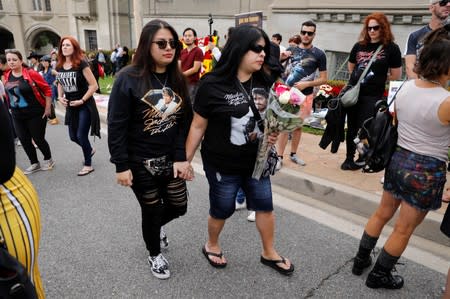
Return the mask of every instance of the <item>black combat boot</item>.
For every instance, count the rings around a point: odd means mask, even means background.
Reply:
[[[383,248],[372,270],[369,274],[366,281],[366,285],[371,288],[399,289],[403,287],[404,283],[403,278],[399,275],[392,275],[391,271],[399,258],[392,256],[388,253]]]
[[[352,269],[352,273],[359,276],[363,273],[364,269],[368,268],[372,264],[372,260],[370,254],[377,242],[378,238],[373,237],[369,236],[366,232],[364,232],[360,242],[360,246],[359,247],[358,252],[354,259],[354,263]]]

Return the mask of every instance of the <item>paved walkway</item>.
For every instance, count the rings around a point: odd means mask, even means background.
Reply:
[[[321,136],[307,133],[303,133],[301,139],[300,145],[297,152],[298,156],[306,162],[306,166],[300,166],[290,161],[289,157],[290,147],[290,141],[286,146],[283,163],[283,167],[308,174],[314,176],[337,183],[342,184],[368,192],[379,195],[382,193],[382,185],[379,180],[384,176],[384,171],[377,173],[364,173],[360,170],[356,171],[344,171],[340,169],[340,166],[345,159],[346,147],[345,142],[341,143],[338,153],[334,154],[330,152],[330,146],[324,150],[318,146]],[[96,97],[97,104],[102,121],[106,120],[108,97],[107,95],[100,95]],[[447,187],[450,187],[450,172],[447,175]],[[446,206],[445,203],[439,212],[444,213]]]

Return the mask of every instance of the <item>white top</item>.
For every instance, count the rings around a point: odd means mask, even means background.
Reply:
[[[438,110],[443,101],[450,96],[450,92],[439,86],[431,88],[421,88],[416,85],[416,80],[410,80],[404,84],[402,88],[398,93],[394,102],[398,121],[398,145],[412,152],[431,157],[444,161],[448,161],[448,147],[450,144],[450,125],[445,125],[441,123],[438,117]]]

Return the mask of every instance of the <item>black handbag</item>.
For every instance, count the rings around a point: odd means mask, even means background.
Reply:
[[[27,274],[25,267],[7,251],[5,241],[0,233],[0,298],[9,299],[32,299],[37,298],[37,296],[35,288]]]
[[[376,111],[375,116],[365,120],[361,128],[358,133],[358,138],[364,143],[365,151],[362,157],[366,163],[362,171],[371,173],[381,171],[387,167],[396,148],[398,135],[396,122],[389,110],[389,106],[394,102],[397,94],[403,85],[405,80],[395,93],[395,94],[392,100],[389,104],[384,100],[377,101],[375,105]]]

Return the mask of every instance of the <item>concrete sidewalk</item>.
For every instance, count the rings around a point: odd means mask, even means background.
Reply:
[[[384,176],[384,172],[368,174],[361,171],[344,171],[340,169],[340,165],[345,159],[346,148],[345,143],[341,143],[338,153],[332,154],[329,146],[325,151],[318,146],[321,136],[307,133],[303,133],[297,154],[306,162],[306,166],[300,166],[289,159],[290,141],[286,146],[282,169],[271,179],[275,189],[306,195],[338,208],[366,218],[370,217],[377,207],[383,190],[380,180]],[[439,230],[440,223],[448,204],[444,204],[440,210],[429,213],[421,226],[416,230],[415,234],[421,237],[450,247],[450,240],[443,238]],[[95,95],[102,125],[106,130],[108,95]],[[447,187],[450,187],[450,175],[447,173]],[[63,107],[59,106],[60,116],[64,113]],[[198,156],[194,162],[201,163]]]

